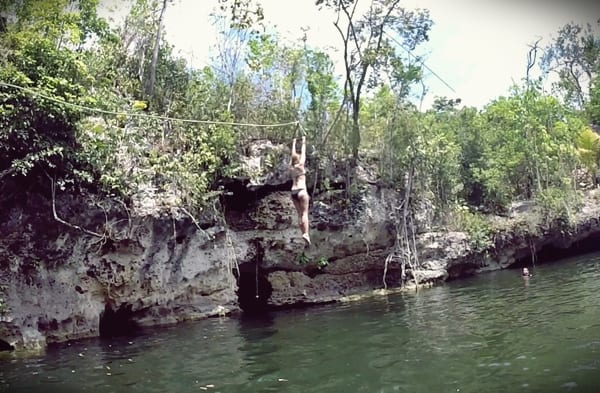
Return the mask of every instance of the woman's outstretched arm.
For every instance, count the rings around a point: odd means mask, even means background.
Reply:
[[[301,155],[300,159],[300,163],[303,164],[305,163],[306,155],[306,138],[304,135],[302,138]]]

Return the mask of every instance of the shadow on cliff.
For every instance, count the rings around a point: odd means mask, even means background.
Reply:
[[[237,292],[239,305],[245,315],[263,315],[267,313],[269,309],[268,301],[272,293],[272,288],[263,269],[255,263],[250,262],[239,265],[238,290]]]
[[[566,245],[559,242],[554,242],[545,245],[535,253],[535,264],[539,264],[555,262],[563,259],[600,251],[600,233],[593,233],[588,236],[571,244]],[[530,267],[534,262],[530,251],[527,255],[515,260],[517,261],[508,268],[517,268]]]
[[[13,351],[15,348],[4,340],[0,339],[0,352],[7,351]]]

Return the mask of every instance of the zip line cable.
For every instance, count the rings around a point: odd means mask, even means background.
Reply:
[[[177,121],[187,123],[209,124],[222,125],[257,127],[267,128],[272,127],[282,127],[300,124],[298,120],[284,123],[264,124],[230,122],[177,118],[166,116],[127,112],[119,112],[89,107],[72,103],[45,95],[32,89],[0,81],[0,86],[11,87],[40,97],[60,104],[65,105],[85,111],[120,116],[128,116],[144,118],[151,118],[155,119]]]
[[[423,65],[423,67],[429,71],[430,72],[447,87],[455,93],[456,93],[455,89],[451,86],[442,78],[426,64],[424,60],[420,60],[419,62]],[[407,52],[412,56],[416,58],[418,57],[413,54],[413,53],[402,44],[394,37],[385,31],[384,30],[384,34],[394,41],[394,42]]]

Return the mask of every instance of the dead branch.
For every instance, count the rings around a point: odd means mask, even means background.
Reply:
[[[197,228],[200,231],[206,236],[208,240],[212,240],[212,237],[205,231],[201,228],[198,222],[194,216],[186,209],[183,207],[179,207],[179,209],[189,217]]]
[[[128,238],[130,238],[132,234],[132,221],[130,211],[124,201],[120,200],[121,199],[116,199],[123,207],[127,215],[128,219],[128,224],[126,236]]]
[[[51,183],[52,208],[52,210],[54,219],[60,223],[69,227],[80,231],[86,234],[100,238],[105,239],[107,235],[103,234],[100,234],[82,227],[78,225],[72,224],[60,218],[57,214],[56,208],[55,193],[55,181],[46,173]]]

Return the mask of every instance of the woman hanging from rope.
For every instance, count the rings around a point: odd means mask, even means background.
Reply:
[[[299,156],[296,151],[296,138],[293,139],[292,146],[290,170],[293,182],[291,192],[291,197],[298,215],[300,229],[302,233],[302,237],[306,243],[306,245],[310,245],[308,213],[309,203],[310,198],[306,186],[306,172],[305,168],[306,152],[306,139],[303,135],[302,140],[301,152]]]

